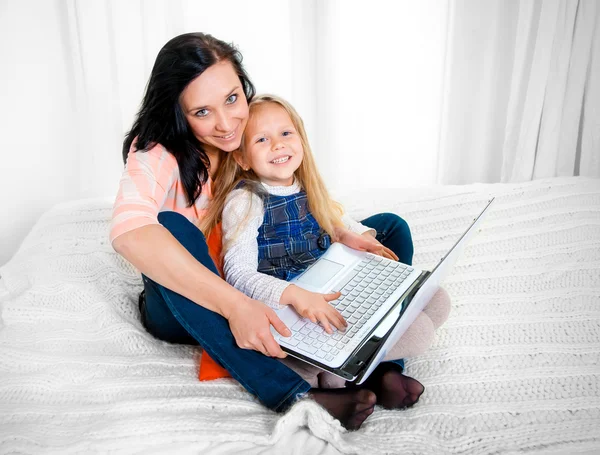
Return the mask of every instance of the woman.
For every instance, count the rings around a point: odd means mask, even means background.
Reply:
[[[211,195],[211,186],[222,156],[238,148],[248,119],[248,102],[254,94],[254,88],[241,64],[241,55],[229,45],[208,35],[193,33],[179,36],[168,42],[158,54],[138,116],[124,142],[123,155],[126,165],[115,204],[110,236],[114,249],[142,272],[145,294],[140,306],[145,327],[155,336],[168,342],[198,344],[250,392],[275,411],[284,411],[298,398],[307,394],[337,418],[349,429],[357,429],[372,411],[378,397],[369,389],[313,389],[295,373],[273,357],[284,358],[285,354],[275,341],[270,331],[271,325],[284,336],[291,334],[271,308],[242,294],[221,279],[209,255],[204,237],[196,225],[206,211]],[[361,238],[348,232],[343,234],[353,246],[379,253],[384,247],[374,239]],[[423,390],[406,391],[418,397]]]

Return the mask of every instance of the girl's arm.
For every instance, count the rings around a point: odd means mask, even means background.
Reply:
[[[258,246],[257,239],[258,231],[263,221],[264,211],[262,200],[254,194],[241,188],[233,191],[227,198],[222,217],[222,227],[224,247],[224,272],[227,282],[246,294],[275,308],[281,308],[281,305],[292,305],[299,314],[310,319],[314,322],[321,322],[328,332],[332,331],[330,323],[342,330],[346,325],[345,319],[328,302],[339,297],[338,293],[324,295],[307,291],[278,278],[258,272]]]
[[[225,203],[222,216],[222,225],[224,260],[223,266],[225,278],[227,282],[248,296],[261,301],[273,308],[281,309],[281,296],[290,283],[268,275],[258,272],[258,248],[257,237],[259,228],[263,222],[264,210],[262,200],[252,192],[242,189],[236,189],[229,194]]]

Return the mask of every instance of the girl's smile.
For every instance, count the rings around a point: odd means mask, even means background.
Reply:
[[[271,161],[272,164],[282,164],[288,162],[288,161],[291,157],[289,155],[285,155],[285,156],[278,157]]]
[[[273,186],[288,186],[293,184],[295,171],[299,168],[303,160],[304,152],[302,141],[289,115],[284,108],[274,103],[265,103],[255,107],[252,111],[243,137],[243,153],[235,152],[234,156],[237,162],[244,168],[251,168],[263,183]]]

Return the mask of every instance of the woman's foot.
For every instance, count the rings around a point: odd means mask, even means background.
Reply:
[[[335,418],[339,420],[346,429],[351,430],[357,430],[368,416],[372,414],[377,398],[375,394],[369,390],[365,389],[347,389],[312,389],[309,393],[313,400],[322,406]]]
[[[373,391],[377,397],[377,404],[387,409],[401,409],[410,407],[417,403],[424,390],[424,386],[420,382],[413,378],[403,375],[401,366],[390,362],[386,362],[379,365],[365,382],[359,386],[361,390],[367,389]]]

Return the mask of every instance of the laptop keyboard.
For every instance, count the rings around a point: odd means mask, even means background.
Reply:
[[[395,304],[394,300],[387,300],[390,296],[411,273],[414,268],[397,262],[386,260],[379,256],[369,254],[354,268],[354,273],[350,273],[348,278],[337,285],[333,291],[340,291],[342,295],[336,300],[330,302],[342,315],[349,322],[345,332],[336,331],[331,335],[326,332],[323,327],[306,319],[299,320],[291,328],[292,334],[291,338],[282,338],[286,345],[292,346],[300,352],[311,357],[326,363],[332,362],[338,357],[346,357],[351,354],[363,338],[364,327],[372,328],[382,319],[390,308]],[[374,314],[383,307],[385,311],[379,312],[379,317],[373,318]]]

